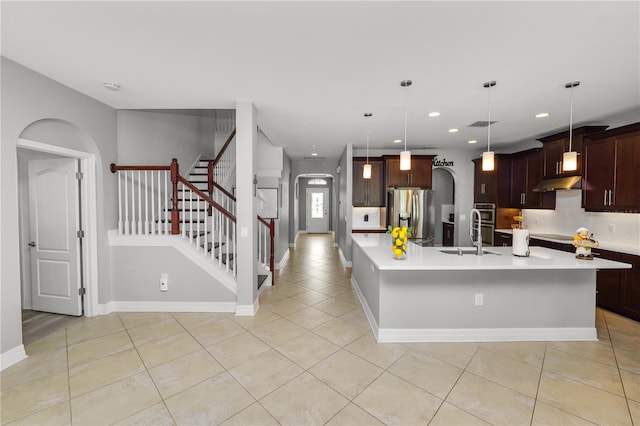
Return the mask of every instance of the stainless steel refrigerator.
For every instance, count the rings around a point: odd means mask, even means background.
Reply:
[[[400,188],[396,189],[389,189],[387,193],[387,224],[393,226],[405,226],[411,228],[411,239],[417,244],[424,246],[433,246],[435,237],[435,200],[434,191],[430,190],[415,188]]]

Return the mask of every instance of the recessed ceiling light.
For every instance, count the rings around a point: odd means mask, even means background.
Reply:
[[[397,139],[392,142],[396,143],[400,143],[403,141],[401,139]]]
[[[537,118],[544,118],[549,116],[551,114],[547,112],[541,112],[543,113],[539,113],[534,116]]]
[[[314,152],[310,154],[313,156],[317,156],[318,154]]]
[[[455,133],[459,131],[460,130],[456,128],[452,128],[448,130],[448,132],[453,133]]]
[[[437,117],[441,115],[439,112],[435,111],[433,112],[431,112],[427,115],[430,117]]]
[[[116,91],[118,91],[120,87],[120,85],[115,83],[109,82],[104,82],[104,87],[109,90]]]
[[[469,140],[468,142],[469,144],[473,144],[477,143],[477,140]]]

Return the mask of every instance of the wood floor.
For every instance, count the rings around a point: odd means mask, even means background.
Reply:
[[[78,320],[83,317],[63,315],[37,311],[29,310],[22,310],[22,321],[23,343],[25,346],[34,341],[46,336],[51,333],[73,322]]]

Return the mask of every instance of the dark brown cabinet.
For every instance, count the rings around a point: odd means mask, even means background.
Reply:
[[[385,203],[384,180],[384,161],[380,158],[369,158],[369,162],[372,166],[371,179],[363,179],[363,167],[366,163],[366,158],[353,157],[353,175],[352,180],[353,188],[352,197],[353,206],[358,207],[384,207]]]
[[[510,180],[510,156],[506,155],[496,154],[494,158],[494,171],[482,171],[482,159],[474,159],[474,203],[492,203],[499,207],[508,206],[509,202]]]
[[[632,125],[614,129],[589,136],[584,145],[584,173],[583,204],[585,209],[591,211],[605,211],[636,212],[640,211],[640,186],[638,182],[640,178],[640,169],[637,162],[640,157],[640,122]]]
[[[627,263],[632,265],[632,269],[602,269],[597,271],[597,278],[596,287],[597,291],[596,300],[597,305],[601,307],[628,317],[640,322],[640,256],[594,248],[591,252],[599,258]]]
[[[385,156],[386,182],[386,187],[412,187],[431,188],[432,184],[432,163],[435,156],[431,155],[413,155],[411,159],[411,171],[400,171],[400,160],[399,156]]]
[[[512,246],[512,235],[507,233],[501,232],[496,232],[498,231],[494,232],[494,246],[502,247],[507,246]]]
[[[511,160],[511,179],[510,202],[511,207],[516,208],[541,209],[555,209],[555,193],[551,192],[533,192],[533,188],[543,179],[543,152],[541,148],[538,148],[520,152],[512,155]]]
[[[577,171],[563,172],[563,154],[569,151],[569,131],[561,132],[538,139],[543,145],[543,174],[545,178],[580,175],[582,174],[582,161],[583,143],[585,135],[598,132],[605,130],[608,126],[584,126],[573,130],[573,139],[571,145],[571,150],[578,153],[577,164]]]
[[[443,222],[443,243],[442,241],[443,246],[454,246],[454,224],[452,223]]]
[[[632,269],[620,270],[620,284],[619,313],[640,322],[640,256],[636,256],[627,254],[621,254],[620,259],[622,262],[629,263],[633,265]]]

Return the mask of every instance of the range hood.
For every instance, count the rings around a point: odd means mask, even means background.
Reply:
[[[581,189],[581,176],[569,176],[565,177],[553,178],[548,179],[544,179],[536,185],[533,189],[534,192],[543,192],[560,190],[564,190]]]

